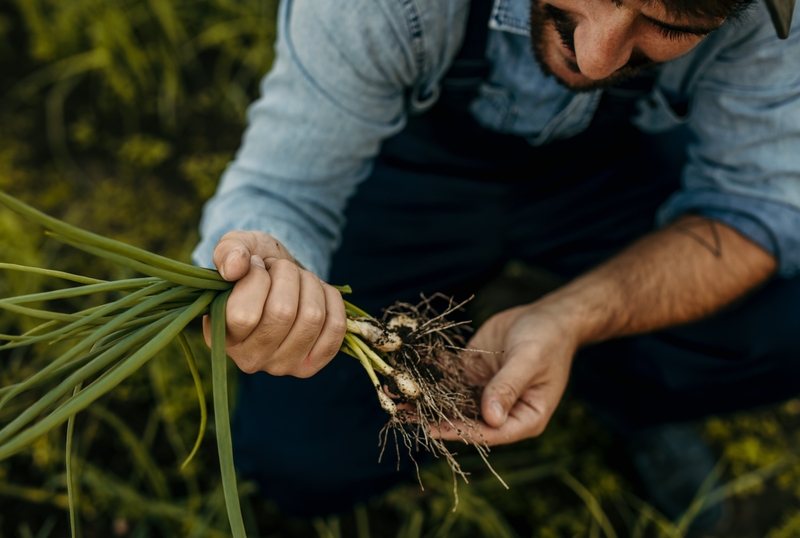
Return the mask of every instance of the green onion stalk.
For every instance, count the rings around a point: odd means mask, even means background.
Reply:
[[[207,422],[207,410],[195,359],[183,331],[193,319],[211,313],[211,333],[212,394],[222,481],[228,517],[234,538],[246,537],[240,508],[233,457],[228,404],[225,341],[225,308],[233,283],[225,281],[216,271],[185,264],[84,230],[47,215],[0,191],[0,203],[42,226],[57,240],[147,276],[110,282],[55,270],[0,262],[0,269],[19,271],[67,280],[78,285],[52,291],[0,299],[0,308],[43,321],[22,335],[0,335],[0,351],[40,343],[71,342],[71,346],[41,370],[23,381],[0,389],[0,409],[22,392],[47,383],[58,383],[0,430],[0,461],[27,447],[47,432],[67,421],[67,479],[73,535],[76,527],[73,476],[70,463],[74,416],[135,372],[175,339],[179,341],[195,383],[201,414],[201,423],[195,444],[183,466],[197,453]],[[400,347],[393,335],[381,330],[366,312],[344,300],[349,327],[340,350],[361,362],[375,388],[381,406],[393,416],[398,412],[395,403],[383,390],[376,372],[393,380],[406,399],[416,399],[420,390],[411,376],[387,364],[387,353]],[[121,298],[71,314],[60,313],[34,307],[41,302],[110,292]],[[336,288],[344,294],[351,290],[347,285]]]

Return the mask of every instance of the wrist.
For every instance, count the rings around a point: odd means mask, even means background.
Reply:
[[[566,328],[574,340],[576,348],[595,343],[615,337],[623,332],[622,328],[628,322],[623,318],[626,310],[619,307],[624,301],[614,282],[600,281],[592,274],[577,279],[547,295],[535,303],[537,307],[548,313],[560,326]]]

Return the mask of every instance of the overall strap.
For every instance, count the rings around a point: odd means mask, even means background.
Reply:
[[[586,131],[571,138],[536,147],[530,145],[524,136],[496,132],[481,126],[470,113],[469,105],[477,96],[482,83],[488,79],[492,66],[486,58],[486,49],[489,33],[488,22],[491,15],[493,0],[472,0],[464,42],[450,69],[442,80],[439,101],[424,114],[409,117],[407,126],[402,132],[385,141],[379,158],[385,165],[403,173],[434,174],[494,182],[540,182],[544,188],[547,183],[570,174],[571,168],[607,154],[619,157],[625,152],[636,151],[630,139],[637,136],[629,120],[635,112],[635,102],[651,90],[656,72],[645,73],[620,85],[605,91],[591,125]]]
[[[443,104],[454,111],[467,111],[469,104],[476,96],[481,83],[487,79],[490,73],[491,65],[486,56],[486,49],[488,38],[488,22],[491,15],[493,0],[472,0],[466,28],[464,42],[452,65],[441,82]]]

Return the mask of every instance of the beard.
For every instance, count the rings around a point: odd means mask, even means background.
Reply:
[[[531,32],[530,36],[533,54],[545,74],[554,78],[561,85],[574,92],[587,92],[610,87],[635,76],[642,71],[659,64],[640,52],[634,51],[627,63],[608,77],[580,84],[571,83],[556,75],[546,61],[547,33],[548,28],[551,23],[562,45],[575,54],[574,33],[578,24],[569,13],[544,2],[547,0],[531,0],[530,18]],[[566,67],[576,74],[581,74],[578,64],[566,59]]]

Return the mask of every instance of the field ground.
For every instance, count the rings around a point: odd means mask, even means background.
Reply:
[[[275,2],[271,0],[70,0],[11,0],[0,8],[0,189],[74,224],[177,259],[188,260],[203,202],[212,194],[218,177],[236,149],[244,124],[244,109],[256,93],[256,83],[271,63]],[[542,438],[493,451],[491,462],[513,487],[506,493],[475,456],[463,453],[463,465],[474,472],[470,485],[459,486],[460,508],[454,514],[450,476],[438,465],[423,469],[424,491],[416,484],[404,485],[340,517],[310,522],[291,520],[257,497],[253,484],[240,484],[251,536],[390,537],[639,537],[680,535],[638,498],[636,490],[613,465],[620,452],[579,402],[568,395]],[[83,537],[227,537],[212,428],[207,432],[198,457],[184,472],[177,470],[196,436],[198,407],[191,376],[175,346],[77,418],[76,443]],[[800,536],[800,465],[795,458],[800,441],[800,400],[765,409],[707,420],[700,428],[719,456],[729,502],[730,523],[724,538],[787,538]],[[60,538],[68,536],[63,428],[37,441],[30,449],[0,463],[0,536],[4,538]],[[129,272],[91,259],[44,237],[40,230],[0,207],[0,261],[51,267],[104,278],[123,278]],[[478,318],[549,285],[541,274],[517,264],[474,302]],[[0,352],[0,387],[31,374],[46,360],[45,347]],[[48,289],[50,282],[9,273],[0,278],[1,297]],[[0,314],[0,334],[29,330],[30,320]],[[0,410],[0,422],[6,423],[33,400],[26,394]],[[199,355],[205,349],[195,325],[191,343]],[[200,360],[201,376],[209,381],[209,363]],[[68,301],[52,307],[71,309],[81,305]]]

